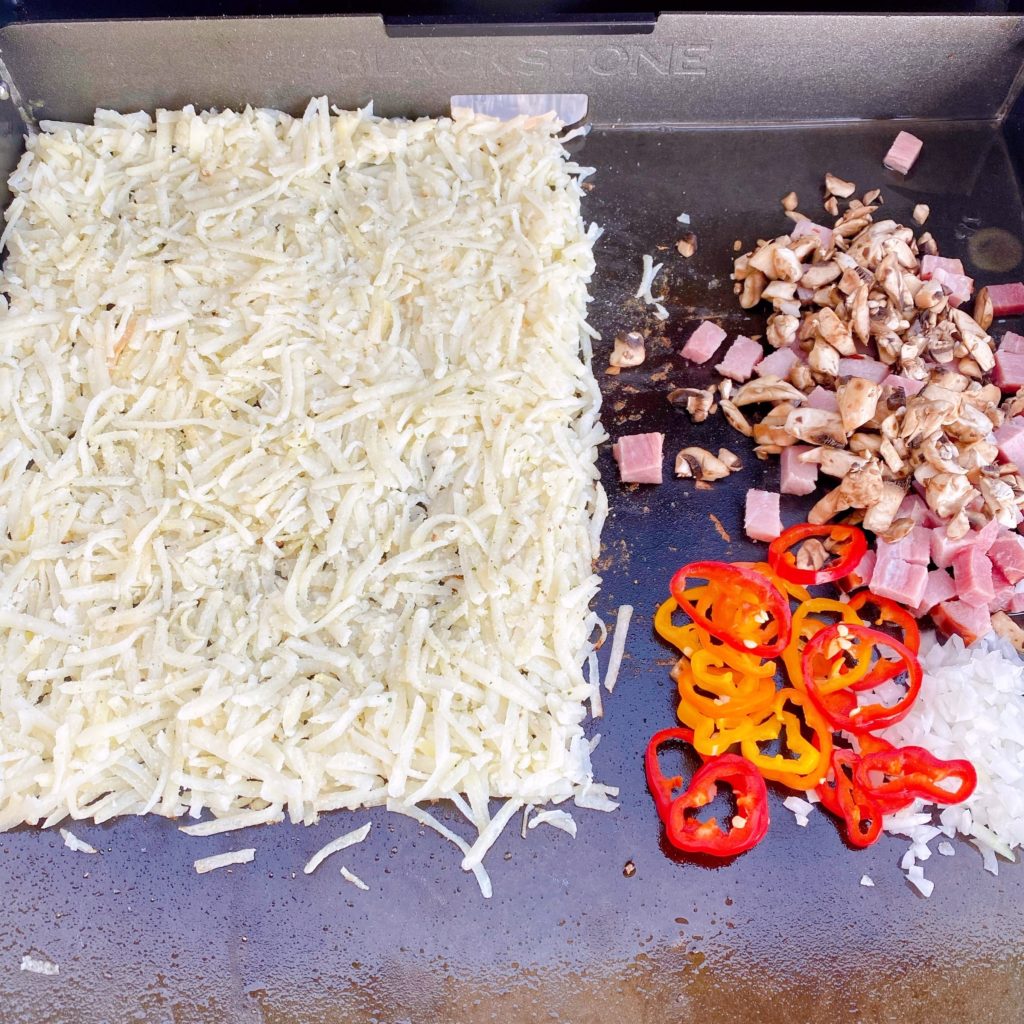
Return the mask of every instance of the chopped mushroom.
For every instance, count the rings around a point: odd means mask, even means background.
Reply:
[[[846,446],[847,434],[843,428],[842,420],[838,414],[824,409],[802,408],[793,410],[788,416],[786,423],[787,430],[795,437],[815,446],[829,445],[839,448]]]
[[[720,459],[705,449],[698,447],[687,447],[678,452],[675,462],[675,473],[677,477],[688,478],[709,482],[721,479],[729,475],[732,470]]]
[[[930,207],[926,204],[917,204],[914,208],[912,216],[915,222],[920,225],[923,225],[928,218],[930,213]]]
[[[796,554],[795,564],[797,569],[806,570],[817,570],[822,568],[829,559],[830,553],[818,538],[810,538],[801,544]]]
[[[856,186],[853,182],[846,181],[828,172],[825,176],[825,189],[828,194],[840,198],[849,198],[856,190]]]
[[[793,211],[797,209],[798,203],[798,195],[792,191],[782,198],[782,203],[783,209],[787,211]]]
[[[679,239],[676,244],[676,248],[679,254],[685,258],[690,258],[695,254],[697,247],[697,237],[694,233],[690,232]]]
[[[745,405],[769,402],[802,402],[804,398],[803,394],[792,385],[776,376],[769,375],[758,379],[747,382],[733,395],[732,402],[737,408]]]
[[[667,398],[672,406],[684,407],[695,423],[704,422],[714,408],[715,395],[714,391],[691,388],[678,388],[669,392]]]
[[[633,367],[641,365],[645,360],[646,356],[644,336],[640,332],[632,331],[615,338],[613,351],[609,360],[612,367]]]

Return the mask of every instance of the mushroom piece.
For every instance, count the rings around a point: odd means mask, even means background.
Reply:
[[[839,211],[838,202],[834,196],[830,196],[823,204],[824,209],[832,216],[834,217],[838,216]]]
[[[820,289],[841,277],[842,271],[838,264],[833,262],[812,265],[798,279],[801,287],[814,291]]]
[[[826,445],[841,448],[846,445],[847,435],[843,428],[839,414],[828,410],[809,408],[793,409],[787,418],[786,428],[794,437],[816,446]]]
[[[862,525],[876,534],[884,533],[890,529],[905,496],[905,489],[897,483],[890,481],[884,481],[880,497],[868,508]]]
[[[752,437],[753,431],[751,425],[732,401],[723,399],[720,403],[721,410],[727,421],[737,431],[747,437]]]
[[[781,313],[769,317],[767,328],[767,340],[772,347],[777,349],[785,347],[796,340],[800,322],[797,316]]]
[[[813,389],[815,382],[811,369],[807,363],[800,360],[794,363],[787,376],[790,383],[803,392],[808,392]]]
[[[987,372],[993,369],[995,362],[992,346],[992,339],[980,325],[968,314],[962,310],[955,308],[951,308],[948,313],[968,354],[975,360],[982,371]]]
[[[830,558],[830,553],[819,539],[812,537],[802,543],[796,553],[795,564],[796,568],[803,570],[817,570],[822,568]]]
[[[693,256],[697,249],[697,237],[694,233],[690,232],[681,237],[676,244],[677,253],[684,258],[689,258]]]
[[[951,518],[979,494],[965,475],[937,472],[925,481],[925,499],[930,508],[942,518]]]
[[[770,300],[774,302],[788,302],[793,300],[796,292],[796,284],[792,282],[780,280],[772,280],[764,289],[762,293],[762,299]]]
[[[1024,414],[1024,388],[1022,386],[1012,398],[1008,399],[1003,408],[1007,416],[1013,417]]]
[[[869,288],[867,284],[862,284],[853,294],[850,304],[850,323],[854,333],[859,341],[863,344],[867,343],[870,337],[870,316],[868,304]]]
[[[966,474],[966,470],[961,464],[957,447],[941,430],[923,439],[917,450],[918,454],[926,461],[942,473],[954,475]]]
[[[977,293],[973,310],[973,318],[983,330],[987,331],[993,322],[994,314],[994,309],[989,290],[987,287],[983,287]]]
[[[669,392],[667,396],[669,403],[677,407],[684,407],[695,423],[705,422],[714,407],[715,394],[713,390],[705,390],[693,388],[678,388]]]
[[[960,447],[959,452],[959,461],[961,465],[969,474],[975,471],[983,470],[994,465],[998,454],[998,447],[992,443],[982,439]]]
[[[640,365],[645,361],[646,354],[645,349],[645,338],[640,332],[632,331],[615,338],[613,351],[609,360],[612,367],[632,367]]]
[[[911,533],[916,524],[912,518],[908,517],[904,517],[899,519],[894,519],[889,528],[881,532],[879,536],[888,543],[895,543]],[[904,494],[902,487],[899,493]],[[867,516],[865,516],[865,523],[867,520]]]
[[[699,481],[709,482],[721,479],[729,475],[731,471],[728,466],[709,451],[699,447],[686,447],[678,452],[675,462],[675,476],[683,478],[693,478]]]
[[[808,366],[818,374],[831,378],[838,375],[840,354],[834,347],[824,340],[819,338],[814,343],[808,356]]]
[[[837,488],[827,494],[815,504],[808,514],[808,523],[819,524],[828,522],[841,512],[849,508],[869,508],[878,501],[882,494],[883,480],[880,466],[875,460],[869,460],[862,465],[851,470]]]
[[[849,357],[856,354],[856,349],[850,329],[831,308],[822,308],[818,314],[817,319],[817,334],[831,345],[840,355]]]
[[[797,209],[799,200],[797,195],[794,191],[790,191],[781,201],[784,210],[789,211],[793,211]]]
[[[735,394],[732,399],[732,404],[739,407],[751,404],[764,403],[793,402],[798,404],[803,402],[805,396],[789,383],[775,375],[768,375],[757,380],[750,381],[743,385]]]
[[[930,213],[930,207],[926,204],[918,204],[914,207],[912,215],[915,222],[920,225],[924,224],[928,218]]]
[[[760,301],[763,290],[769,280],[764,273],[758,270],[752,270],[744,279],[739,301],[742,308],[749,309],[755,307]]]
[[[719,461],[726,465],[730,472],[736,472],[743,468],[741,461],[737,455],[729,450],[721,447],[718,452],[718,457]]]
[[[933,256],[938,255],[938,246],[934,239],[929,232],[925,232],[918,238],[917,243],[919,251],[924,254]]]
[[[819,446],[803,453],[798,456],[798,461],[808,463],[817,464],[823,474],[839,478],[843,478],[854,468],[863,464],[866,460],[865,456],[856,454],[846,449],[839,449],[828,446]]]
[[[826,173],[824,182],[825,190],[828,194],[840,198],[849,198],[856,190],[856,184],[842,179],[830,173]]]
[[[1024,630],[1005,612],[1001,611],[993,614],[991,618],[992,626],[997,635],[1006,640],[1020,653],[1024,653]]]
[[[981,474],[976,484],[986,507],[991,514],[1000,524],[1008,529],[1015,529],[1021,519],[1021,512],[1016,503],[1014,491],[1009,484],[999,478],[993,479]]]
[[[874,416],[882,391],[881,385],[862,378],[851,378],[838,385],[836,393],[838,405],[843,427],[848,434],[852,433]]]
[[[769,275],[779,280],[795,284],[800,280],[803,273],[802,264],[793,251],[781,246],[772,248],[771,254]]]

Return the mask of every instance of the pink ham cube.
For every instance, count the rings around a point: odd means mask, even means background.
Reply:
[[[958,307],[970,299],[973,293],[974,283],[973,279],[961,273],[952,273],[937,266],[932,272],[931,279],[941,285],[943,292],[948,298],[949,304],[954,307]]]
[[[879,361],[869,358],[846,357],[839,360],[839,376],[862,378],[880,384],[890,373],[889,367]]]
[[[911,378],[905,377],[898,375],[890,374],[881,382],[883,387],[901,388],[904,392],[907,398],[912,397],[920,392],[925,386],[925,382]]]
[[[745,513],[745,531],[750,539],[769,542],[778,537],[782,531],[779,494],[756,489],[747,490]]]
[[[816,386],[808,395],[806,401],[806,406],[815,409],[834,412],[838,412],[838,401],[835,392],[824,388],[820,386]]]
[[[987,607],[969,605],[956,599],[938,604],[932,611],[932,618],[937,628],[948,636],[956,634],[962,637],[968,645],[992,632],[991,619]]]
[[[995,352],[995,367],[993,373],[993,381],[1005,392],[1015,392],[1024,385],[1024,353],[1016,353],[1001,349]]]
[[[826,250],[832,246],[833,236],[833,230],[829,228],[814,223],[807,219],[800,219],[791,233],[791,238],[795,240],[813,234],[818,237],[821,249]]]
[[[988,552],[988,556],[992,562],[995,570],[1013,586],[1024,579],[1024,541],[1009,533],[1003,533],[994,542]]]
[[[1007,332],[1001,340],[998,347],[1000,351],[1016,354],[1024,354],[1024,337],[1013,332]]]
[[[756,364],[762,360],[764,353],[760,344],[745,336],[739,336],[728,349],[722,362],[715,367],[721,375],[741,383],[749,380],[754,371]]]
[[[1005,610],[1011,614],[1016,614],[1024,612],[1024,593],[1019,592],[1015,592],[1010,599]]]
[[[995,595],[995,591],[992,573],[992,565],[986,554],[979,552],[976,547],[970,547],[957,554],[953,560],[954,577],[956,585],[958,598],[968,605],[988,607]]]
[[[754,373],[760,377],[775,376],[785,379],[798,360],[797,354],[791,349],[787,347],[773,351],[761,359],[754,368]]]
[[[909,608],[916,607],[922,603],[927,583],[928,570],[925,566],[912,564],[896,557],[883,558],[879,557],[872,573],[869,589],[876,595],[889,598]]]
[[[930,559],[930,537],[931,531],[920,525],[915,525],[906,536],[897,541],[891,543],[879,538],[876,547],[879,560],[890,558],[896,558],[917,565],[927,566]]]
[[[700,364],[705,363],[710,360],[726,337],[726,333],[722,328],[710,321],[703,321],[690,336],[682,350],[682,355],[686,358]]]
[[[662,484],[663,474],[663,451],[664,433],[647,433],[646,434],[624,435],[613,445],[612,451],[619,468],[620,480],[624,483]]]
[[[908,174],[916,161],[923,146],[922,140],[905,131],[900,131],[883,159],[883,164],[887,169],[892,170],[904,175]]]
[[[923,598],[919,606],[914,610],[914,614],[919,617],[927,613],[939,603],[950,600],[956,596],[956,586],[952,576],[945,570],[940,569],[929,572]]]
[[[1000,457],[1003,462],[1013,463],[1019,467],[1024,467],[1024,416],[1017,416],[1006,420],[994,433]]]
[[[781,493],[795,495],[807,495],[813,492],[817,483],[818,468],[817,464],[800,461],[799,456],[811,450],[809,446],[801,445],[795,445],[783,448],[780,458],[781,474]]]
[[[1015,588],[993,567],[993,577],[994,595],[988,606],[989,613],[993,613],[1007,609],[1015,594]]]
[[[938,567],[943,569],[953,567],[955,557],[965,550],[972,548],[983,554],[987,554],[1002,528],[994,519],[980,530],[970,530],[960,539],[952,540],[948,537],[946,527],[942,526],[931,530],[930,541],[931,560]]]
[[[1012,283],[987,286],[989,294],[993,307],[993,316],[998,317],[1004,317],[1024,313],[1024,283]]]
[[[896,519],[910,518],[917,524],[930,528],[940,525],[939,519],[920,495],[910,491],[903,500],[896,514]]]
[[[923,256],[921,260],[920,275],[923,280],[930,280],[934,271],[941,270],[948,274],[964,276],[965,270],[961,259],[937,256],[928,254]]]

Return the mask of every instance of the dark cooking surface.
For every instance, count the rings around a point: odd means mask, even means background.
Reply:
[[[856,181],[862,191],[883,185],[892,215],[907,222],[915,201],[932,204],[931,228],[945,254],[968,258],[968,234],[991,226],[1024,235],[1016,177],[996,129],[932,124],[916,129],[927,145],[909,186],[880,168],[893,126],[674,132],[594,132],[579,150],[580,162],[597,166],[585,215],[604,225],[591,321],[605,336],[596,358],[609,434],[664,429],[669,460],[684,442],[726,446],[745,456],[745,472],[704,492],[673,478],[660,488],[619,489],[607,445],[600,460],[613,511],[606,529],[600,609],[608,620],[623,601],[637,609],[619,685],[607,702],[594,762],[598,779],[621,787],[621,809],[613,815],[577,810],[578,839],[542,826],[521,840],[517,820],[486,858],[496,895],[485,902],[448,842],[384,811],[330,814],[315,829],[283,825],[204,839],[188,839],[158,818],[71,827],[103,851],[95,858],[66,850],[56,831],[23,830],[0,837],[0,1023],[18,1022],[518,1022],[559,1020],[573,1022],[933,1021],[1014,1022],[1024,1017],[1024,870],[1004,864],[997,879],[981,871],[978,852],[958,840],[955,858],[932,857],[925,869],[937,885],[930,901],[916,895],[897,867],[906,843],[889,837],[867,852],[848,851],[830,820],[816,812],[803,830],[774,794],[769,837],[751,853],[716,869],[667,857],[642,773],[641,752],[651,732],[674,722],[667,650],[653,637],[649,619],[673,569],[691,557],[751,557],[764,549],[742,539],[741,506],[748,486],[777,485],[777,465],[755,462],[745,442],[717,420],[696,427],[664,402],[664,391],[689,379],[675,352],[700,316],[716,316],[731,333],[759,326],[736,306],[728,279],[733,239],[775,235],[785,229],[778,198],[795,187],[808,214],[818,215],[820,178],[826,169]],[[640,277],[640,256],[664,245],[672,317],[644,367],[613,378],[604,373],[613,333],[650,322],[631,296]],[[311,852],[369,817],[376,825],[367,843],[335,856],[308,878],[300,870]],[[200,877],[191,869],[194,858],[249,845],[258,850],[253,864]],[[685,210],[700,241],[697,256],[685,262],[672,249]],[[59,963],[59,978],[18,971],[24,953]],[[359,892],[337,874],[342,862],[369,883],[373,891]],[[726,546],[708,516],[713,511],[734,541]],[[797,499],[785,499],[784,518],[801,518]],[[866,872],[876,888],[858,885]]]

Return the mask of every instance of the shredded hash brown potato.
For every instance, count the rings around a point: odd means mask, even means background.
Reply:
[[[96,113],[94,125],[44,124],[12,177],[0,319],[0,565],[0,827],[152,812],[314,822],[322,811],[390,803],[397,809],[457,794],[479,832],[493,833],[489,797],[539,804],[575,797],[584,806],[608,808],[612,791],[593,783],[582,723],[590,687],[581,672],[597,617],[588,609],[600,582],[591,570],[606,506],[594,460],[602,432],[585,315],[595,230],[580,219],[581,169],[567,160],[552,119],[383,120],[366,110],[331,114],[322,98],[297,119],[272,111]]]

